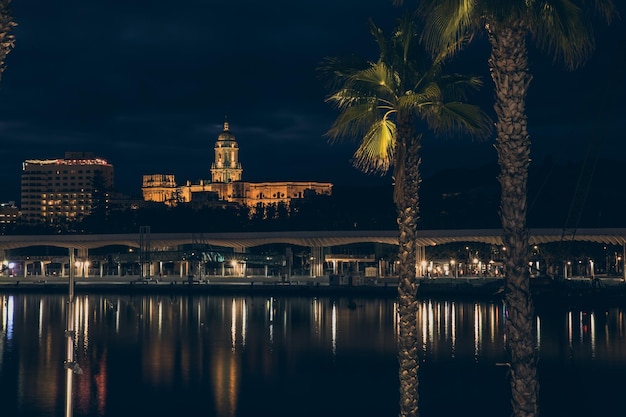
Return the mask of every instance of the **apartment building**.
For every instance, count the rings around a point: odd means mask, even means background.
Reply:
[[[14,201],[10,201],[5,203],[0,203],[0,228],[9,225],[14,225],[17,221],[19,217],[19,210],[17,206]]]
[[[109,193],[113,188],[114,180],[114,170],[113,165],[89,152],[65,152],[65,158],[41,160],[27,160],[23,162],[21,180],[21,212],[22,220],[27,223],[39,223],[56,224],[66,221],[74,221],[79,220],[90,213],[95,204],[108,205]]]

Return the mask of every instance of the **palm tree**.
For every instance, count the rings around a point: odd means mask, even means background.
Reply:
[[[12,51],[14,44],[14,35],[11,33],[12,29],[16,24],[13,20],[11,15],[10,0],[0,0],[0,77],[6,68],[5,61],[6,57]]]
[[[418,283],[416,275],[416,242],[419,211],[420,153],[422,132],[429,129],[436,133],[456,131],[464,131],[477,136],[485,136],[492,129],[489,120],[479,107],[461,102],[468,91],[481,87],[481,79],[456,74],[444,75],[441,68],[449,54],[449,50],[442,50],[432,59],[420,48],[413,19],[407,15],[399,23],[392,36],[387,40],[381,30],[370,21],[371,30],[381,51],[378,60],[371,62],[356,58],[348,59],[327,58],[320,69],[330,80],[331,95],[326,100],[336,106],[340,114],[327,133],[332,141],[344,138],[361,139],[353,160],[354,165],[366,172],[386,173],[392,166],[394,177],[394,201],[396,206],[399,231],[398,276],[398,315],[400,322],[399,349],[400,411],[402,416],[417,415],[418,393],[417,299]]]
[[[510,357],[510,376],[513,414],[517,416],[533,416],[538,414],[537,398],[539,390],[536,374],[537,355],[533,329],[534,309],[530,292],[528,265],[529,232],[527,226],[527,184],[530,159],[530,144],[525,107],[527,92],[532,78],[527,57],[527,40],[532,40],[542,50],[571,69],[578,67],[590,56],[594,48],[594,33],[590,18],[598,15],[608,24],[617,14],[613,0],[418,0],[417,12],[424,22],[423,40],[427,48],[435,52],[449,44],[452,48],[458,39],[486,32],[491,48],[491,54],[488,63],[495,89],[496,147],[500,169],[499,180],[501,187],[500,215],[506,252],[505,302],[507,310],[507,346]]]

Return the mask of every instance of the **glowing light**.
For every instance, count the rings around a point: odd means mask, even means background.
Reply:
[[[232,351],[234,352],[236,348],[236,329],[237,313],[235,300],[233,298],[231,305],[231,337]]]
[[[332,351],[333,359],[336,355],[337,345],[337,312],[336,305],[333,301],[331,313],[331,333],[332,347]]]

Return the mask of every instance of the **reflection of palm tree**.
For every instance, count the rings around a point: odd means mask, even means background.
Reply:
[[[464,98],[467,88],[477,88],[482,84],[478,78],[458,75],[444,75],[441,70],[448,51],[441,50],[432,61],[417,44],[416,29],[411,18],[407,16],[402,20],[389,40],[383,37],[383,32],[372,23],[371,29],[380,49],[380,56],[376,62],[369,62],[359,59],[345,60],[328,58],[320,69],[331,78],[333,94],[327,100],[336,105],[341,113],[327,134],[332,138],[355,137],[362,138],[354,157],[354,165],[366,172],[386,172],[394,166],[394,196],[399,224],[398,311],[400,323],[399,349],[401,416],[417,415],[417,378],[418,368],[416,327],[418,282],[416,275],[416,246],[420,175],[419,169],[420,159],[421,135],[417,130],[429,128],[438,133],[459,129],[478,135],[489,132],[488,120],[478,107],[455,101]]]
[[[12,51],[14,44],[14,35],[11,33],[12,29],[17,24],[12,19],[10,6],[11,0],[0,0],[0,74],[1,76],[6,67],[5,62],[7,55]]]
[[[617,14],[612,0],[510,0],[504,1],[482,0],[420,0],[417,13],[424,17],[425,28],[424,37],[426,45],[434,50],[454,44],[458,38],[485,31],[491,45],[491,55],[488,62],[495,89],[495,105],[497,138],[496,145],[500,169],[499,180],[501,187],[500,215],[506,252],[505,263],[506,268],[505,297],[507,312],[507,340],[511,363],[511,381],[513,414],[519,416],[537,415],[538,384],[536,374],[536,356],[533,327],[534,311],[529,289],[528,255],[529,235],[527,224],[527,185],[530,149],[525,102],[531,77],[527,57],[527,39],[529,34],[539,47],[557,60],[563,61],[572,69],[581,64],[593,51],[594,39],[590,18],[595,12],[608,22]]]

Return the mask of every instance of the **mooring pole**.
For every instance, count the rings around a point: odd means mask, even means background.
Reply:
[[[68,294],[66,325],[65,335],[66,341],[66,359],[64,365],[66,372],[65,409],[65,417],[72,417],[73,413],[73,375],[82,373],[82,371],[75,361],[74,354],[74,342],[75,338],[74,319],[74,299],[75,249],[70,247],[69,252],[69,271]]]

